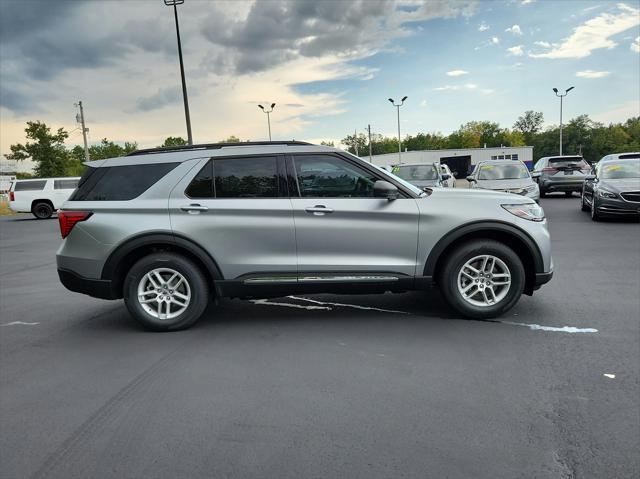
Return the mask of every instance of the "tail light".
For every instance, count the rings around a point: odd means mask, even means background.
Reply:
[[[554,172],[559,170],[555,167],[545,167],[541,170],[544,172]]]
[[[10,191],[9,194],[9,201],[11,202],[15,201],[15,196],[14,191]]]
[[[78,211],[58,210],[58,216],[59,222],[61,235],[63,239],[67,237],[70,233],[74,226],[79,222],[87,220],[93,213],[86,211]]]

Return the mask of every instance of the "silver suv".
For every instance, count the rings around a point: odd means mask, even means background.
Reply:
[[[532,199],[498,192],[436,188],[423,191],[339,149],[298,142],[218,144],[137,151],[126,157],[90,162],[77,188],[58,214],[63,241],[56,255],[60,280],[68,289],[104,299],[123,298],[132,316],[152,330],[175,330],[189,327],[202,315],[211,297],[261,298],[304,293],[381,293],[424,289],[436,283],[448,303],[460,313],[471,318],[493,318],[512,308],[523,292],[530,295],[553,276],[549,234],[542,209]]]

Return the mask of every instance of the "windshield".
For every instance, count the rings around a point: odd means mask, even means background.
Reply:
[[[515,163],[516,164],[486,165],[481,165],[478,178],[480,180],[496,180],[519,179],[524,179],[529,178],[529,171],[523,164]]]
[[[424,180],[438,180],[438,172],[434,165],[404,165],[394,167],[393,174],[407,181]]]
[[[627,160],[622,162],[608,163],[602,166],[601,175],[601,179],[613,179],[636,178],[640,178],[640,161]]]

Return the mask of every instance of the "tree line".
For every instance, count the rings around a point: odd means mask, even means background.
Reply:
[[[438,132],[407,135],[402,141],[402,148],[408,151],[511,146],[534,146],[534,159],[558,154],[559,144],[559,126],[543,127],[544,120],[542,112],[527,111],[516,120],[512,128],[502,128],[498,123],[487,121],[473,121],[466,123],[447,136]],[[84,148],[78,145],[69,149],[65,144],[70,134],[61,127],[54,131],[42,121],[28,121],[25,130],[27,142],[10,145],[11,154],[5,155],[8,159],[21,161],[30,158],[35,162],[34,177],[79,176],[84,169]],[[592,164],[608,153],[619,152],[640,151],[640,116],[631,118],[624,122],[606,125],[592,120],[586,115],[580,115],[563,126],[563,154],[580,154]],[[90,160],[96,160],[127,155],[138,148],[137,142],[125,142],[123,146],[103,137],[100,143],[89,147]],[[398,152],[398,139],[372,133],[372,155]],[[368,155],[369,139],[364,133],[346,136],[342,141],[349,151],[364,157]],[[167,137],[160,147],[187,145],[186,140],[180,137]],[[221,141],[235,143],[242,141],[237,136],[231,136]],[[333,146],[333,142],[320,143]],[[33,175],[21,174],[21,178]]]
[[[487,121],[472,121],[464,124],[448,136],[438,132],[407,135],[402,140],[402,151],[474,148],[509,146],[533,146],[534,159],[559,154],[559,126],[551,126],[543,128],[544,118],[542,112],[528,111],[517,119],[511,129],[501,127],[498,123]],[[592,120],[586,115],[580,115],[563,126],[563,154],[580,154],[592,164],[607,154],[617,152],[640,151],[640,117],[633,117],[624,122],[606,125]],[[361,133],[346,136],[342,141],[349,151],[362,157],[368,156],[369,142],[367,134]],[[398,138],[372,134],[371,147],[373,155],[398,152]]]

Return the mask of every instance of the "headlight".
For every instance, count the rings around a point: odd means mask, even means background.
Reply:
[[[536,184],[532,184],[532,185],[526,187],[526,191],[529,192],[533,192],[537,190],[538,190],[538,186]]]
[[[524,219],[537,222],[542,222],[545,218],[544,211],[538,204],[534,203],[525,203],[523,204],[501,204],[502,208],[514,215]]]
[[[599,196],[603,198],[617,198],[617,194],[614,193],[606,190],[600,189],[597,192],[598,196]]]

